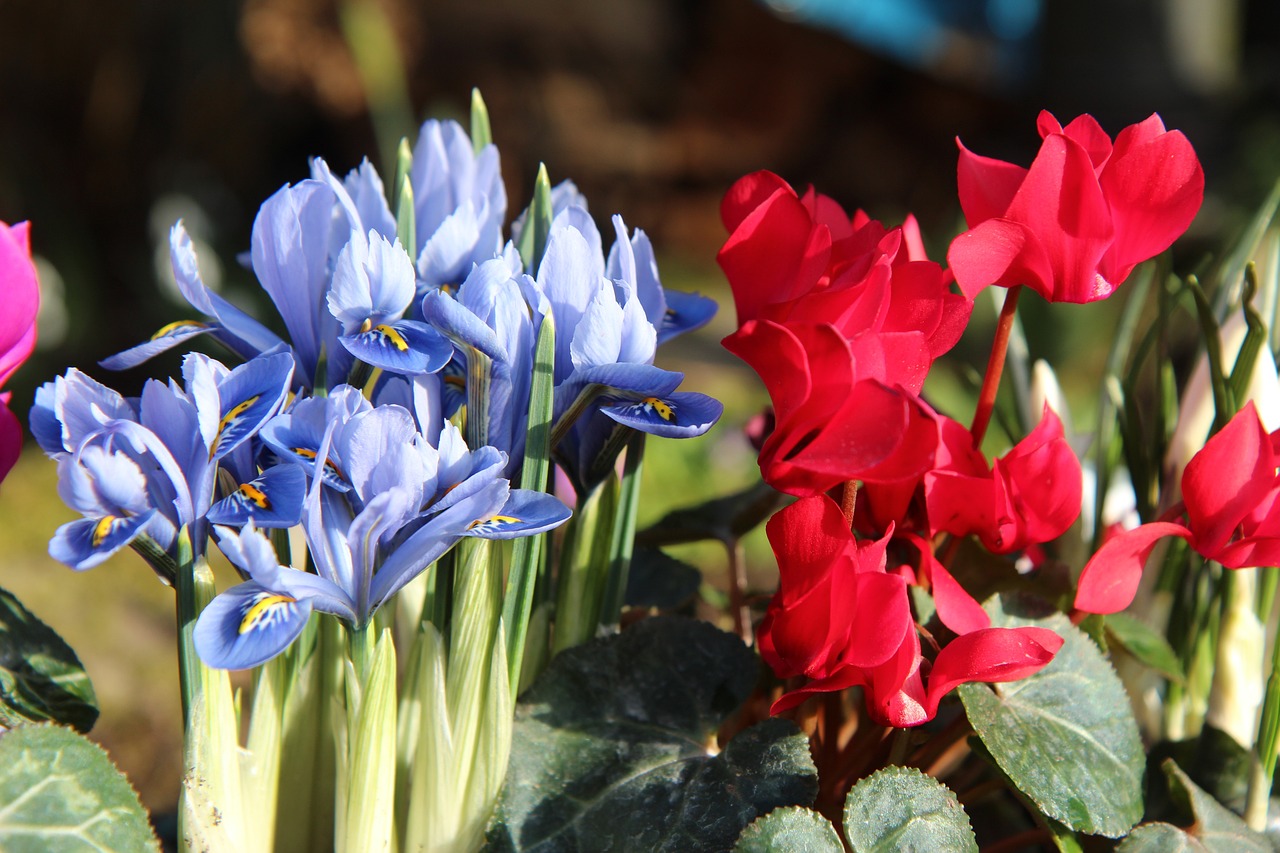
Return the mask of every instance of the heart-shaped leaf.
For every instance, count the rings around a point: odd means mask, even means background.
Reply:
[[[695,506],[673,510],[655,523],[637,534],[636,540],[637,546],[652,547],[713,539],[723,542],[735,542],[763,522],[786,503],[788,497],[762,482],[758,482],[742,491]]]
[[[1117,613],[1106,617],[1105,626],[1109,638],[1142,663],[1173,681],[1180,682],[1186,679],[1177,655],[1164,636],[1136,618],[1125,613]]]
[[[1211,849],[1204,846],[1201,842],[1171,824],[1163,823],[1151,823],[1137,827],[1116,848],[1117,853],[1214,853]]]
[[[146,814],[128,781],[120,774],[100,747],[69,729],[51,725],[27,725],[0,736],[0,849],[12,853],[74,853],[86,850],[129,852],[159,851]]]
[[[666,611],[678,609],[689,603],[697,593],[702,580],[701,573],[694,567],[669,555],[657,548],[637,548],[633,555],[628,576],[625,603],[630,607],[651,608]]]
[[[642,621],[623,633],[571,648],[558,655],[518,705],[508,774],[498,814],[489,833],[489,850],[546,852],[587,850],[719,851],[731,848],[745,827],[757,817],[781,806],[811,804],[818,783],[806,738],[791,722],[773,718],[740,733],[720,752],[715,743],[715,730],[751,691],[758,673],[756,657],[735,637],[696,620],[662,617]]]
[[[1156,823],[1138,827],[1117,848],[1117,853],[1174,853],[1181,851],[1223,853],[1269,853],[1273,848],[1265,837],[1252,830],[1235,814],[1194,783],[1170,758],[1160,765],[1167,778],[1170,796],[1175,806],[1191,822],[1187,830],[1165,823]]]
[[[786,807],[777,809],[756,820],[744,830],[734,849],[734,853],[775,853],[782,850],[791,853],[844,853],[845,848],[831,823],[820,814],[810,809],[799,807]]]
[[[933,851],[977,852],[978,846],[967,815],[955,796],[945,785],[913,768],[889,766],[863,779],[854,786],[846,799],[843,822],[846,836],[855,853],[893,853],[906,850]]]
[[[30,721],[52,721],[66,724],[84,733],[92,727],[98,715],[94,690],[75,653],[55,632],[27,610],[12,594],[0,588],[0,726],[11,727]]]
[[[1066,640],[1053,661],[1038,673],[1018,681],[995,685],[965,684],[958,689],[969,720],[997,764],[1021,792],[1033,801],[1045,814],[1080,832],[1116,837],[1124,835],[1143,815],[1144,754],[1136,722],[1120,679],[1093,642],[1060,613],[1038,621],[1005,614],[996,602],[991,607],[994,626],[1038,625],[1055,631]]]

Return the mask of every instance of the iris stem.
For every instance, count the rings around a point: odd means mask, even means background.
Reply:
[[[1003,370],[1019,296],[1023,285],[1017,285],[1009,288],[998,319],[991,350],[971,428],[971,433],[975,447],[981,445],[992,415]]]
[[[512,548],[512,557],[503,607],[510,696],[518,695],[524,664],[530,625],[541,578],[545,573],[547,533],[517,539]],[[521,471],[520,488],[548,493],[550,470],[550,438],[554,408],[555,325],[551,315],[546,315],[539,329],[532,376],[524,461]],[[538,648],[530,658],[537,660],[545,650],[545,637],[534,636]],[[483,103],[475,92],[475,101],[483,111]],[[546,584],[542,583],[542,593],[546,593]]]
[[[374,651],[370,636],[371,623],[358,628],[348,626],[348,649],[350,657],[362,686],[368,675],[369,670],[372,664]]]
[[[214,595],[213,578],[207,562],[194,557],[189,531],[184,526],[178,536],[176,546],[176,615],[179,650],[179,667],[184,731],[188,725],[192,710],[202,699],[200,672],[201,663],[194,646],[193,632],[198,615]]]
[[[612,476],[581,500],[576,514],[569,520],[557,585],[557,599],[553,649],[554,654],[594,637],[599,621],[604,589],[608,575],[619,487],[617,478]]]

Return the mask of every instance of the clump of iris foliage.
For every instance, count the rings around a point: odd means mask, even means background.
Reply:
[[[89,569],[131,546],[176,593],[187,748],[179,836],[192,849],[470,849],[478,844],[505,775],[515,693],[549,656],[618,623],[631,544],[614,530],[633,531],[644,435],[692,438],[716,423],[722,406],[707,395],[679,390],[683,376],[652,365],[657,345],[710,320],[716,304],[701,296],[663,291],[649,238],[615,216],[608,251],[582,196],[569,181],[553,188],[541,172],[530,204],[504,236],[508,202],[483,103],[475,96],[471,134],[454,122],[427,121],[413,146],[403,141],[391,194],[368,161],[341,178],[317,157],[308,179],[283,187],[263,204],[254,223],[248,262],[280,317],[265,325],[205,286],[192,242],[180,221],[169,234],[173,272],[196,317],[169,324],[148,340],[101,363],[122,370],[201,337],[221,345],[222,360],[194,351],[183,358],[181,379],[151,380],[130,400],[75,368],[39,389],[29,423],[38,444],[59,466],[59,493],[84,517],[58,528],[49,553],[75,570]],[[239,713],[224,670],[254,669],[247,751],[238,751]],[[218,592],[205,558],[215,545],[241,574],[242,582]],[[555,630],[549,630],[550,574],[557,575]],[[541,535],[568,522],[567,534],[549,549]]]
[[[1029,168],[959,150],[958,189],[968,228],[951,243],[947,267],[928,259],[915,219],[892,228],[766,171],[736,181],[720,209],[730,236],[718,256],[733,291],[738,326],[724,344],[759,373],[774,405],[750,426],[764,482],[635,530],[645,436],[700,436],[720,418],[721,406],[652,364],[657,345],[708,322],[716,307],[704,297],[663,290],[649,239],[614,216],[609,251],[580,193],[541,174],[506,234],[507,201],[483,103],[474,96],[470,131],[433,120],[401,148],[390,192],[368,162],[340,179],[318,158],[309,179],[282,188],[261,206],[246,259],[280,316],[263,324],[209,289],[181,222],[170,233],[174,275],[194,314],[102,364],[125,369],[199,337],[221,345],[220,358],[188,352],[181,374],[127,399],[75,369],[40,388],[29,422],[38,445],[58,463],[61,497],[84,516],[55,532],[49,553],[80,571],[129,546],[175,591],[186,740],[178,842],[183,850],[677,851],[1104,850],[1269,851],[1280,715],[1280,653],[1266,659],[1280,577],[1280,388],[1274,361],[1280,294],[1279,186],[1235,247],[1200,275],[1175,276],[1165,253],[1200,210],[1205,179],[1191,142],[1153,116],[1110,137],[1091,117],[1037,120],[1043,147]],[[135,796],[99,750],[55,721],[85,731],[97,716],[92,691],[72,651],[7,594],[0,606],[0,845],[7,849],[155,849]],[[1123,300],[1092,432],[1077,431],[1048,364],[1030,365],[1017,311],[1023,289],[1056,304]],[[928,395],[927,374],[959,340],[983,298],[1005,292],[969,425],[944,413]],[[0,382],[30,350],[36,283],[24,226],[0,228],[0,286],[14,281],[25,309],[0,328]],[[660,548],[704,538],[722,543],[729,560],[726,631],[689,617],[701,578]],[[765,519],[780,578],[763,618],[743,580],[741,539]],[[1198,332],[1204,355],[1182,383],[1173,366],[1182,327]],[[218,591],[206,558],[217,547],[241,579]],[[0,405],[0,473],[13,461],[16,431]],[[228,669],[251,669],[249,694],[232,693]]]

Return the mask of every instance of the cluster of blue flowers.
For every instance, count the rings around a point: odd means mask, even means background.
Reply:
[[[171,263],[181,292],[202,319],[170,324],[152,339],[102,362],[107,369],[127,369],[199,335],[210,335],[243,361],[232,369],[198,352],[185,356],[182,383],[150,380],[138,399],[127,399],[74,369],[38,390],[30,426],[41,447],[58,462],[60,495],[85,517],[60,527],[50,545],[51,555],[75,569],[88,569],[130,544],[170,581],[182,546],[199,559],[211,538],[245,578],[206,607],[195,629],[196,648],[207,664],[221,668],[253,667],[279,654],[300,634],[313,610],[335,615],[358,629],[368,624],[375,611],[464,537],[509,538],[542,532],[565,522],[571,510],[551,494],[511,488],[523,461],[535,347],[542,323],[552,320],[556,331],[553,455],[581,498],[607,477],[631,431],[679,437],[703,434],[720,416],[720,403],[704,395],[676,391],[683,376],[651,365],[657,344],[709,321],[716,305],[704,297],[663,291],[648,237],[613,217],[616,240],[607,255],[584,200],[570,182],[552,191],[552,217],[540,259],[522,255],[530,214],[516,218],[510,241],[502,240],[507,204],[495,146],[476,148],[457,123],[429,121],[421,128],[411,167],[412,229],[393,214],[380,177],[367,161],[340,180],[317,158],[310,179],[284,186],[263,204],[254,223],[249,257],[253,271],[280,315],[283,337],[204,286],[191,240],[180,222],[170,232]],[[266,529],[299,526],[304,531],[311,569],[282,565]]]

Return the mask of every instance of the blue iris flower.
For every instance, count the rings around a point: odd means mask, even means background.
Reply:
[[[656,328],[658,346],[675,337],[701,327],[711,320],[718,307],[715,301],[699,294],[665,290],[661,284],[652,245],[647,235],[639,227],[630,236],[621,216],[613,215],[612,221],[616,234],[616,241],[611,249],[606,267],[606,276],[612,280],[634,283],[636,294],[650,323]]]
[[[328,308],[327,301],[338,245],[335,228],[348,239],[361,224],[350,220],[357,212],[349,197],[341,199],[327,181],[311,179],[283,187],[262,204],[252,228],[250,260],[254,273],[275,306],[285,326],[296,364],[295,381],[301,388],[331,387],[345,380],[355,359],[338,342],[341,327]],[[210,333],[244,359],[273,350],[283,343],[280,337],[209,289],[202,280],[192,242],[179,222],[170,234],[171,263],[182,294],[206,319],[169,324],[146,342],[102,361],[103,366],[114,370],[132,367],[197,335]]]
[[[124,370],[138,365],[163,352],[200,335],[209,334],[233,352],[246,360],[283,344],[279,336],[229,302],[205,285],[199,271],[197,255],[183,224],[180,220],[170,231],[170,252],[171,266],[181,295],[206,319],[199,321],[187,320],[166,324],[147,341],[103,360],[99,364],[110,370]]]
[[[452,340],[460,354],[453,371],[446,371],[443,382],[445,414],[450,413],[465,401],[464,384],[472,372],[484,372],[483,378],[472,375],[470,379],[487,383],[487,422],[479,426],[483,440],[508,454],[507,476],[514,476],[522,462],[526,435],[536,327],[541,318],[526,305],[521,284],[521,263],[518,254],[510,244],[501,256],[476,265],[454,295],[441,289],[427,294],[422,303],[423,316]]]
[[[501,229],[506,213],[507,202],[497,148],[491,143],[476,153],[468,135],[457,122],[429,120],[422,125],[414,151],[410,178],[414,194],[416,237],[419,254],[417,261],[420,294],[446,285],[455,286],[469,274],[473,265],[495,257],[503,245]]]
[[[423,317],[452,339],[460,356],[443,373],[446,414],[451,397],[460,403],[464,398],[454,379],[476,381],[477,366],[489,390],[485,439],[510,453],[508,476],[518,470],[522,460],[534,344],[542,316],[553,314],[557,330],[555,367],[557,434],[561,441],[554,451],[580,492],[597,484],[608,472],[627,435],[625,427],[665,436],[683,437],[702,434],[717,420],[723,407],[705,395],[675,391],[683,376],[651,365],[659,342],[708,322],[716,303],[701,296],[663,292],[651,246],[643,231],[630,236],[620,216],[613,219],[618,238],[606,262],[599,233],[575,187],[567,182],[553,190],[553,208],[557,209],[536,279],[522,274],[518,255],[510,243],[500,258],[477,264],[457,292],[428,292],[422,303]]]
[[[434,373],[444,367],[453,356],[453,346],[444,336],[425,323],[401,319],[415,297],[415,275],[412,263],[400,245],[371,230],[366,237],[356,232],[338,254],[327,299],[329,310],[342,326],[341,344],[353,355],[369,365],[402,374]]]
[[[706,395],[676,391],[684,375],[652,366],[660,335],[648,312],[665,318],[668,313],[646,238],[630,239],[620,217],[614,220],[619,239],[606,266],[599,234],[585,209],[569,203],[553,220],[546,249],[532,288],[535,308],[554,314],[557,331],[555,413],[558,442],[554,452],[581,495],[608,475],[630,429],[668,437],[688,437],[702,434],[718,420],[723,405]],[[705,320],[711,315],[704,305],[693,312]]]
[[[137,400],[132,402],[75,370],[38,390],[31,418],[32,430],[42,448],[59,462],[59,492],[67,503],[86,517],[61,526],[50,543],[50,554],[75,569],[87,569],[99,563],[144,533],[171,554],[179,529],[189,528],[196,553],[201,551],[221,472],[231,491],[255,498],[243,517],[258,517],[263,525],[298,523],[304,493],[296,476],[259,474],[249,440],[276,412],[287,397],[294,361],[287,352],[264,355],[231,370],[201,354],[188,355],[183,366],[185,386],[150,380]]]
[[[312,610],[334,614],[358,630],[369,623],[375,611],[464,537],[501,538],[529,535],[557,526],[569,517],[569,509],[551,495],[511,489],[501,473],[506,457],[490,446],[471,452],[451,424],[442,427],[440,447],[432,447],[418,431],[413,416],[400,406],[388,405],[355,411],[344,401],[333,406],[335,417],[324,426],[311,470],[340,471],[344,490],[334,489],[328,475],[313,479],[306,501],[303,525],[316,574],[280,565],[269,542],[250,525],[240,533],[228,528],[217,529],[218,545],[249,579],[218,596],[202,613],[195,631],[196,649],[207,664],[221,668],[253,667],[277,655],[298,636]],[[296,414],[280,416],[268,432],[294,440],[309,429],[312,413],[295,420]]]
[[[397,239],[397,224],[388,204],[383,182],[372,164],[366,159],[340,181],[322,158],[316,157],[311,160],[311,177],[329,186],[344,214],[334,218],[330,244],[330,254],[335,256],[345,245],[352,231],[362,234],[374,231],[391,243]]]

